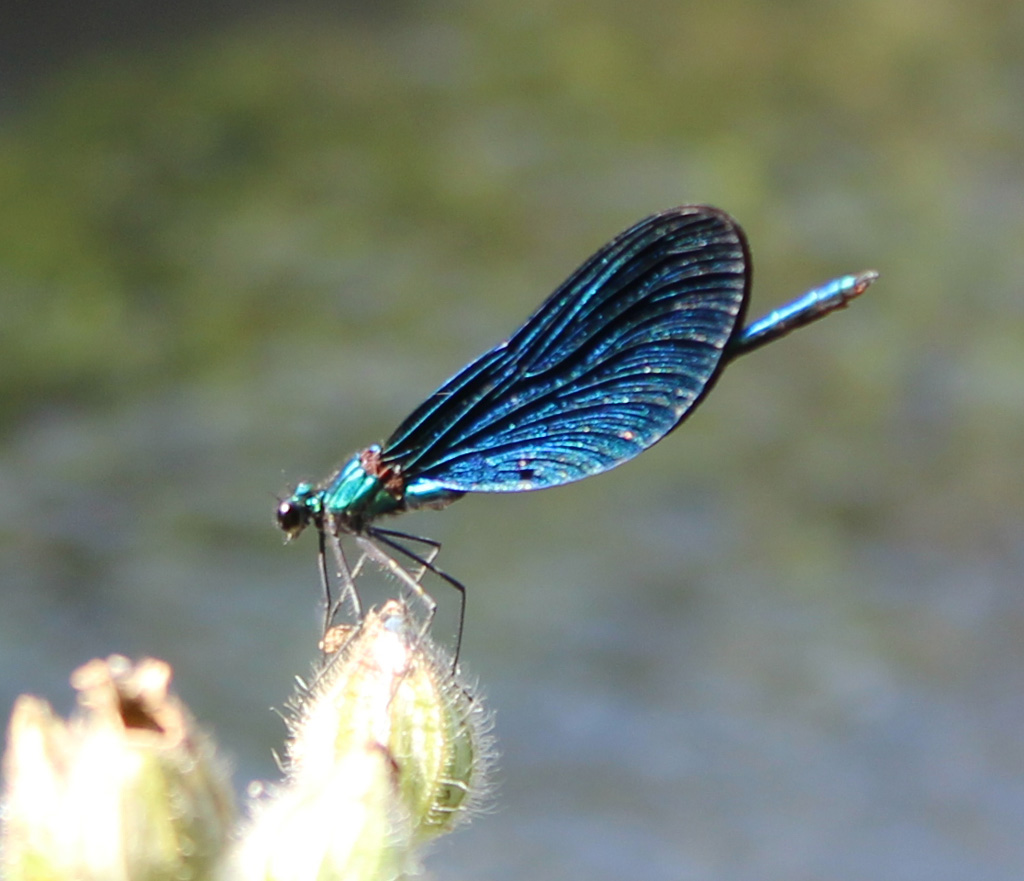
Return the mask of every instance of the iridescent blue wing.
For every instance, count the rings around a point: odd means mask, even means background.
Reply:
[[[749,285],[749,255],[742,229],[725,213],[707,206],[684,206],[654,215],[629,228],[589,259],[504,343],[487,352],[444,384],[401,424],[382,449],[382,461],[399,467],[407,483],[422,479],[449,490],[495,492],[540,489],[584,478],[630,460],[673,430],[711,387],[724,363],[724,350],[745,317]]]

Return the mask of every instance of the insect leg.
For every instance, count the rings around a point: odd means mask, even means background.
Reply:
[[[356,587],[356,579],[363,567],[367,554],[362,553],[354,566],[350,565],[344,551],[340,537],[334,528],[333,520],[329,518],[327,524],[328,529],[320,530],[320,552],[321,575],[324,585],[327,604],[325,615],[325,633],[343,606],[348,605],[354,620],[360,620],[362,616],[361,605]],[[342,582],[338,598],[332,602],[329,579],[326,566],[325,543],[329,542],[336,562],[338,576]]]
[[[433,561],[440,550],[440,543],[423,537],[386,529],[374,528],[368,531],[369,536],[411,560],[419,566],[422,572],[429,571],[445,581],[460,594],[460,602],[454,666],[457,665],[464,629],[466,601],[466,587],[452,576],[434,565]],[[437,603],[409,571],[371,541],[360,539],[360,547],[380,565],[392,572],[422,600],[428,611],[425,631],[433,619]],[[402,540],[418,542],[428,547],[428,552],[424,554],[417,553],[401,543]]]

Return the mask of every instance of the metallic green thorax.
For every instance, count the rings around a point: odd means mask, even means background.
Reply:
[[[279,524],[293,537],[311,522],[319,529],[342,533],[363,533],[368,525],[379,517],[421,507],[442,507],[464,494],[446,489],[433,481],[420,478],[406,483],[399,468],[382,464],[379,446],[372,446],[354,456],[328,481],[319,488],[305,482],[298,485],[289,499],[282,502],[278,511]]]
[[[404,510],[404,488],[399,474],[382,470],[379,466],[379,447],[371,447],[352,457],[322,490],[322,505],[324,514],[334,517],[347,531],[361,532],[366,524],[380,516]]]

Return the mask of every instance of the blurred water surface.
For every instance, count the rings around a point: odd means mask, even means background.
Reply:
[[[551,879],[1018,879],[1024,860],[1024,470],[1024,100],[1024,6],[1008,3],[620,2],[526,3],[399,4],[386,11],[276,12],[106,51],[101,45],[33,82],[0,126],[0,539],[4,576],[0,640],[0,706],[29,690],[67,707],[69,669],[105,652],[150,653],[173,662],[178,690],[232,752],[239,781],[275,775],[271,754],[284,732],[274,713],[314,653],[319,599],[311,537],[283,548],[271,521],[276,496],[300,479],[323,477],[352,450],[383,438],[441,380],[511,331],[584,257],[642,215],[686,201],[720,204],[744,224],[755,255],[754,315],[831,276],[875,266],[883,279],[854,307],[732,366],[690,423],[633,464],[577,486],[521,496],[468,498],[444,512],[410,515],[401,525],[444,540],[443,565],[470,586],[464,660],[490,695],[503,754],[498,809],[442,845],[428,866],[436,878]],[[454,599],[442,593],[441,635],[452,622]]]

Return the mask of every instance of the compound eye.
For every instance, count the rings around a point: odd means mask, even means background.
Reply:
[[[284,501],[279,504],[277,511],[277,521],[280,528],[291,538],[297,536],[308,524],[310,517],[308,509],[291,501]]]

